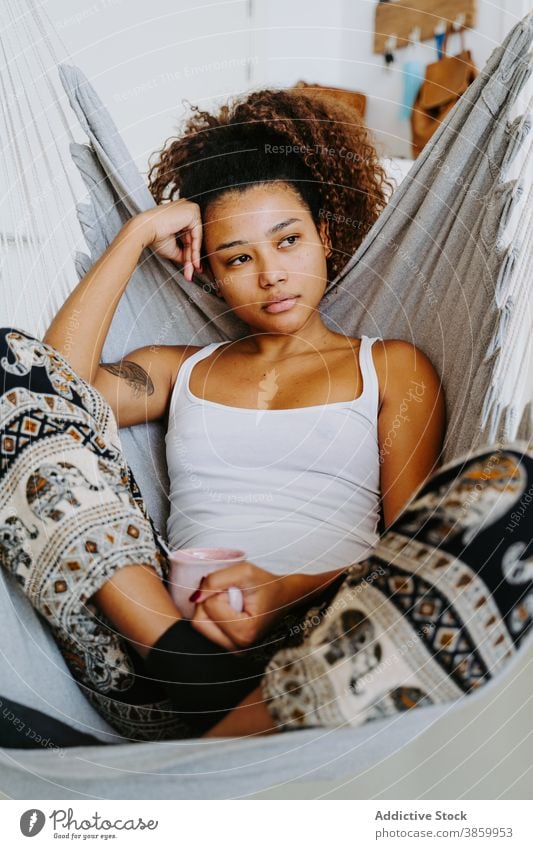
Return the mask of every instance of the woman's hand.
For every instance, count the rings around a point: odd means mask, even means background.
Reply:
[[[237,651],[253,644],[265,633],[274,622],[285,614],[291,601],[287,592],[285,576],[279,576],[262,569],[249,561],[243,561],[237,565],[211,573],[202,581],[201,588],[191,597],[196,603],[195,613],[191,623],[194,628],[207,638],[231,651]],[[238,613],[230,606],[227,590],[232,586],[238,587],[243,592],[244,606],[242,613]]]
[[[202,239],[202,223],[199,205],[183,198],[176,201],[167,202],[137,215],[134,220],[142,227],[145,234],[145,247],[149,247],[159,255],[183,265],[185,278],[192,281],[194,268],[201,272],[200,254]]]

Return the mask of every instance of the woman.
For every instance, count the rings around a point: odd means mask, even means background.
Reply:
[[[203,733],[259,733],[286,724],[294,709],[279,672],[279,657],[303,650],[285,637],[313,633],[324,643],[321,626],[307,628],[304,609],[320,600],[319,620],[353,583],[360,587],[368,568],[344,576],[350,563],[366,564],[378,541],[377,524],[388,528],[438,463],[445,426],[444,401],[437,374],[427,357],[414,346],[399,340],[351,339],[325,326],[318,309],[330,273],[341,268],[384,205],[383,176],[367,133],[349,109],[293,92],[259,92],[217,118],[200,113],[192,118],[183,137],[171,143],[152,170],[151,186],[156,200],[171,200],[132,219],[66,301],[44,336],[44,346],[17,331],[5,332],[7,381],[20,388],[21,368],[13,379],[12,361],[29,363],[34,386],[40,364],[59,395],[68,365],[75,371],[65,376],[91,437],[66,464],[37,452],[18,513],[30,510],[54,474],[86,470],[84,501],[62,481],[62,493],[84,530],[84,568],[67,545],[40,561],[28,581],[23,569],[13,569],[37,608],[46,615],[78,681],[111,723],[136,740]],[[100,363],[101,351],[117,304],[145,247],[182,264],[189,280],[202,261],[217,293],[250,330],[241,340],[198,348],[174,346],[137,348],[116,364]],[[171,547],[230,543],[246,549],[250,561],[208,577],[195,597],[197,611],[190,625],[181,618],[163,584],[165,564],[157,536],[122,454],[116,429],[166,415],[172,510],[167,531]],[[265,503],[214,510],[204,491],[193,493],[174,439],[181,435],[206,485],[219,473],[228,492],[245,485],[257,496],[254,477],[270,476],[281,503]],[[371,609],[359,606],[325,641],[337,644],[347,629],[368,640]],[[239,585],[246,599],[243,614],[234,614],[224,590]],[[38,521],[72,528],[72,518],[52,506]],[[265,707],[258,684],[269,659],[270,708]],[[348,205],[362,226],[352,233],[337,212]],[[409,410],[388,451],[384,444],[406,402]],[[318,488],[306,501],[297,477]],[[75,347],[71,339],[71,315],[80,322]],[[443,683],[444,698],[457,693],[457,683]],[[288,441],[292,465],[278,460]],[[34,575],[48,561],[50,570],[39,582]],[[258,410],[267,418],[265,429],[255,425]],[[148,676],[162,683],[163,691],[144,681]],[[304,692],[313,693],[312,675],[305,682]],[[71,563],[77,580],[63,577]],[[305,712],[297,705],[298,722],[305,725]],[[38,554],[31,532],[25,542]],[[50,599],[50,586],[63,597]],[[241,709],[228,713],[245,696]],[[336,659],[349,655],[345,645]],[[183,199],[171,199],[178,188]]]

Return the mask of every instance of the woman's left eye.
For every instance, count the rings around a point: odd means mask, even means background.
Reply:
[[[227,265],[230,266],[235,267],[233,266],[238,266],[245,263],[248,258],[248,256],[244,254],[242,254],[228,261]]]
[[[289,245],[292,245],[296,243],[296,241],[300,238],[297,234],[292,234],[292,235],[285,237],[279,244],[281,247],[285,242],[289,242]],[[293,241],[288,241],[290,240],[295,240]]]

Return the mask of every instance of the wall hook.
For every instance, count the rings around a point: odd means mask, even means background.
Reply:
[[[444,55],[444,44],[446,37],[447,32],[447,28],[446,24],[444,20],[440,20],[434,29],[435,41],[436,42],[437,56],[438,60],[442,59]]]
[[[452,25],[454,32],[460,34],[460,39],[461,51],[465,52],[466,49],[465,44],[465,27],[466,15],[463,13],[459,13],[456,18]]]
[[[397,38],[396,34],[392,34],[385,40],[385,52],[384,56],[385,60],[387,66],[394,62],[394,51],[397,46]]]
[[[421,39],[421,26],[415,26],[409,34],[408,39],[409,43],[414,44],[418,44]]]
[[[460,31],[464,26],[466,19],[465,13],[459,13],[456,18],[452,25],[455,32]]]

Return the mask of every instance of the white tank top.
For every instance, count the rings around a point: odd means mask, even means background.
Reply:
[[[170,513],[166,530],[171,549],[202,546],[220,546],[243,549],[249,560],[274,573],[329,571],[363,559],[378,539],[379,505],[379,446],[377,436],[379,386],[371,352],[375,338],[361,336],[360,365],[363,381],[363,393],[354,400],[282,410],[255,409],[235,407],[199,398],[191,393],[189,381],[193,366],[226,342],[211,343],[189,357],[180,367],[170,402],[166,448],[170,485]]]

